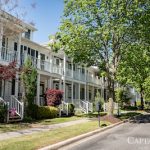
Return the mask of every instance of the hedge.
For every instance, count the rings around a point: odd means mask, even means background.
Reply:
[[[37,119],[49,119],[57,117],[59,113],[58,108],[51,106],[39,106],[38,109]]]

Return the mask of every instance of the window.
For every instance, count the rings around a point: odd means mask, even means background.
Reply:
[[[25,47],[24,45],[24,51],[28,50],[27,49],[26,45]]]
[[[33,49],[31,49],[31,56],[33,56],[34,58],[35,54],[35,50]]]
[[[56,58],[56,65],[59,65],[59,60],[60,59]]]
[[[17,43],[15,41],[14,46],[14,51],[17,51]]]
[[[26,31],[25,34],[25,38],[30,39],[31,34],[31,30],[28,29],[27,33]]]
[[[28,55],[30,55],[31,51],[30,47],[29,49],[28,47]]]
[[[72,64],[70,63],[68,63],[68,69],[72,69]]]
[[[40,54],[41,56],[41,60],[45,60],[45,55],[44,54]]]

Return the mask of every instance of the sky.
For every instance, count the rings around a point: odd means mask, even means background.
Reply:
[[[20,4],[21,8],[24,8],[23,11],[27,11],[27,13],[25,17],[25,20],[28,22],[32,21],[35,23],[35,27],[39,30],[34,32],[33,41],[37,42],[42,44],[43,43],[48,41],[48,36],[56,33],[58,30],[59,24],[60,26],[61,16],[63,15],[63,11],[64,7],[63,0],[20,0]],[[35,8],[30,7],[32,6],[35,7]]]

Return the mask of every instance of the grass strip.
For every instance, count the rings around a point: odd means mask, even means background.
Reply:
[[[19,150],[17,149],[26,150],[34,150],[45,146],[59,142],[82,134],[85,133],[92,131],[96,129],[98,129],[98,122],[96,121],[91,121],[89,122],[80,124],[67,127],[56,129],[45,132],[37,133],[33,133],[35,134],[20,137],[7,140],[3,141],[0,141],[0,150]],[[102,124],[106,123],[105,124],[109,125],[111,123],[105,122],[104,121],[100,123]]]

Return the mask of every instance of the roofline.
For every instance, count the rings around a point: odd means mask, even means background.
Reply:
[[[30,24],[24,22],[20,19],[14,16],[3,10],[0,10],[0,15],[2,15],[2,13],[6,15],[6,16],[2,16],[6,18],[4,19],[8,19],[7,16],[11,18],[15,20],[19,20],[20,22],[17,24],[19,25],[23,28],[28,28],[32,30],[33,31],[37,31],[37,29],[33,26]],[[10,19],[10,21],[11,21],[11,20]]]

